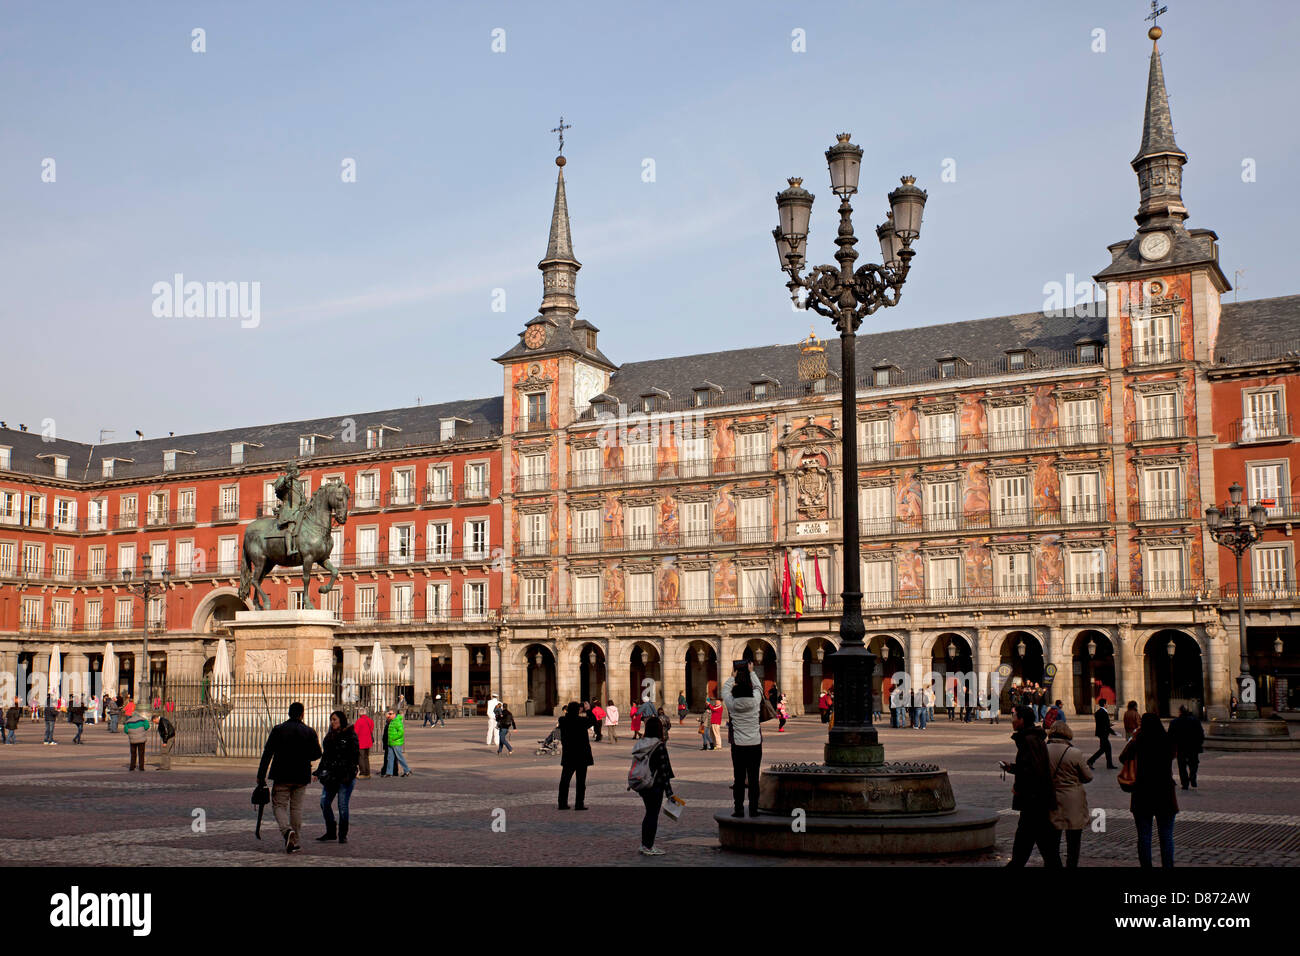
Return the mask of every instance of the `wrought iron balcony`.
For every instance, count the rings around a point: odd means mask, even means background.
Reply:
[[[1140,420],[1129,424],[1129,441],[1150,441],[1174,439],[1180,439],[1187,436],[1187,423],[1185,418],[1180,416],[1169,418],[1163,418]]]
[[[1158,499],[1150,501],[1130,502],[1130,521],[1136,522],[1145,521],[1201,520],[1203,516],[1196,501],[1184,499]]]
[[[1289,441],[1293,438],[1292,421],[1290,416],[1284,413],[1275,413],[1244,417],[1233,422],[1230,429],[1230,440],[1237,444],[1258,444]]]
[[[872,517],[859,519],[861,536],[880,536],[937,532],[962,532],[1081,524],[1086,525],[1105,524],[1111,520],[1108,505],[1098,504],[1071,507],[1067,505],[1049,509],[1029,508],[991,509],[959,514],[929,513],[896,517]]]

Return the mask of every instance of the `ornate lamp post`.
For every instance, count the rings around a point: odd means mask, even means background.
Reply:
[[[1260,715],[1256,700],[1255,685],[1250,673],[1245,622],[1244,583],[1242,572],[1244,554],[1261,538],[1267,523],[1267,511],[1258,502],[1247,510],[1242,504],[1242,487],[1235,481],[1229,488],[1230,503],[1223,512],[1213,504],[1205,509],[1206,521],[1210,535],[1218,544],[1234,552],[1236,563],[1237,601],[1240,662],[1240,670],[1237,717],[1244,719],[1257,719]]]
[[[856,436],[851,424],[856,421],[856,334],[864,318],[882,308],[897,305],[915,252],[910,245],[917,239],[927,194],[915,186],[913,177],[903,177],[902,185],[889,194],[890,215],[876,230],[882,253],[882,264],[869,264],[855,269],[857,239],[853,232],[851,196],[857,192],[863,150],[845,133],[837,136],[837,143],[826,151],[832,190],[840,199],[836,260],[839,266],[819,265],[802,275],[813,197],[795,177],[776,198],[781,225],[773,232],[794,304],[830,318],[841,337],[841,388],[844,584],[840,650],[830,657],[836,695],[836,718],[824,751],[827,763],[863,765],[883,762],[883,752],[871,722],[871,678],[876,659],[864,644],[865,628],[861,612]]]
[[[137,701],[142,701],[145,707],[152,707],[151,672],[151,662],[149,652],[149,634],[151,623],[149,619],[150,600],[155,591],[165,591],[170,581],[170,573],[165,567],[161,574],[161,585],[157,584],[151,572],[151,554],[143,553],[140,558],[144,578],[138,583],[131,583],[132,573],[130,568],[122,568],[121,575],[127,589],[133,593],[137,593],[142,597],[145,610],[145,621],[143,641],[143,674],[138,674],[137,693]]]

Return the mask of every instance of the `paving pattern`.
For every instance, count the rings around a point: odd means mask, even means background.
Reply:
[[[689,802],[680,823],[661,818],[658,843],[667,855],[652,860],[637,854],[642,802],[624,788],[631,742],[593,744],[597,762],[589,774],[588,813],[556,810],[559,759],[534,756],[535,742],[549,732],[550,718],[521,718],[514,756],[498,756],[484,745],[486,718],[454,720],[437,729],[408,725],[409,778],[360,780],[352,798],[352,838],[346,846],[313,842],[324,831],[314,786],[305,807],[304,852],[286,856],[268,806],[260,843],[253,835],[254,762],[180,764],[168,772],[128,773],[126,740],[100,726],[86,728],[85,745],[73,746],[65,725],[58,728],[59,747],[42,746],[40,726],[24,721],[17,745],[0,747],[0,862],[9,865],[252,866],[343,865],[603,865],[658,866],[677,864],[782,866],[805,861],[721,852],[712,813],[730,807],[730,761],[727,752],[701,752],[691,723],[674,729],[670,740],[676,791]],[[1175,839],[1177,865],[1300,866],[1300,754],[1206,753],[1201,760],[1200,790],[1181,792]],[[991,867],[1006,863],[1017,816],[1009,810],[1010,780],[1003,780],[996,761],[1014,756],[1009,725],[951,724],[941,717],[924,731],[880,729],[888,760],[937,762],[949,771],[959,804],[999,813],[997,848],[993,853],[932,862]],[[1100,770],[1088,790],[1090,806],[1105,809],[1105,831],[1084,833],[1083,865],[1136,865],[1135,828],[1113,771]],[[825,729],[815,718],[800,718],[765,739],[764,763],[819,760]],[[1091,737],[1078,741],[1088,753]],[[826,865],[861,864],[847,859]]]

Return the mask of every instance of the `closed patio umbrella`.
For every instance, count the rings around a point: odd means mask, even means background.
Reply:
[[[212,699],[218,700],[228,696],[232,691],[233,678],[231,661],[226,638],[220,638],[217,648],[212,675]]]
[[[372,647],[370,674],[372,690],[370,706],[373,711],[387,705],[382,699],[383,692],[384,674],[382,651],[380,644],[377,640]]]
[[[107,642],[103,654],[103,661],[101,670],[102,694],[116,697],[118,678],[118,663],[112,642]]]
[[[61,655],[60,646],[56,644],[52,649],[49,664],[49,671],[48,694],[57,707],[61,688]]]

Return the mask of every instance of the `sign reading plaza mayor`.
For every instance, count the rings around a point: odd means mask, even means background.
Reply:
[[[808,521],[798,522],[796,526],[796,534],[801,536],[816,535],[826,535],[830,533],[830,522],[824,520],[820,521]]]

